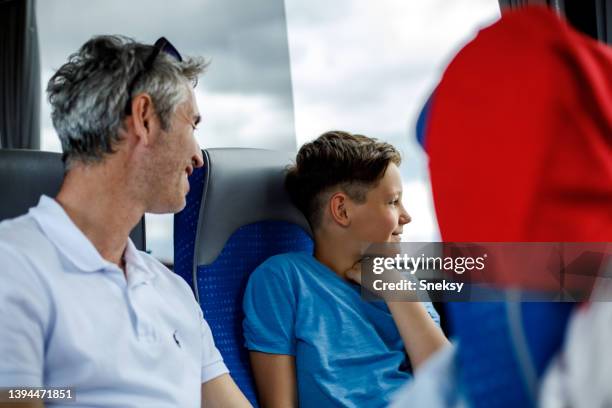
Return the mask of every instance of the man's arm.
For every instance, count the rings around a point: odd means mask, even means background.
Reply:
[[[297,383],[295,369],[295,357],[291,355],[274,354],[250,351],[250,355],[251,365],[254,375],[260,403],[263,407],[278,408],[289,408],[298,406]]]
[[[30,262],[19,252],[5,242],[0,242],[0,263],[2,278],[0,286],[0,325],[1,329],[0,342],[0,399],[0,407],[7,406],[13,406],[13,402],[8,399],[8,389],[21,389],[27,387],[38,387],[43,385],[44,344],[48,323],[51,318],[53,307],[49,296],[40,278],[33,269]],[[25,407],[43,407],[42,401],[28,401],[17,405]]]
[[[252,406],[238,387],[230,376],[229,374],[224,374],[202,384],[201,389],[202,398],[201,399],[201,404],[202,408],[233,408],[252,407]]]
[[[0,387],[0,408],[44,408],[43,400],[37,400],[35,399],[19,401],[14,402],[10,402],[10,393],[6,387]]]
[[[0,402],[0,408],[44,408],[44,403],[40,400],[36,400],[38,401],[18,402]],[[6,401],[6,396],[2,395],[0,401]],[[0,396],[2,393],[0,391]]]

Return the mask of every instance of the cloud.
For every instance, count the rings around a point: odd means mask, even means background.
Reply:
[[[150,43],[163,34],[185,55],[202,55],[213,60],[208,72],[201,80],[196,93],[204,120],[197,137],[203,147],[243,146],[293,150],[300,144],[330,129],[344,129],[384,139],[396,145],[403,153],[402,173],[405,183],[405,201],[414,221],[406,229],[407,240],[428,240],[436,238],[436,224],[428,188],[426,157],[414,141],[414,122],[424,100],[434,87],[447,63],[462,45],[472,37],[478,28],[495,20],[499,14],[497,0],[438,0],[416,1],[394,0],[308,0],[268,0],[261,2],[239,0],[107,1],[44,0],[37,2],[37,8],[44,88],[51,73],[94,34],[120,33]],[[171,256],[171,217],[152,220],[149,231],[151,248],[165,258]],[[51,126],[48,107],[42,105],[43,147],[59,150],[59,143]]]
[[[279,105],[278,100],[267,95],[246,95],[238,93],[222,93],[208,92],[196,89],[196,97],[203,120],[196,133],[198,141],[203,148],[219,147],[251,147],[285,151],[296,151],[293,123],[293,110],[291,106]]]
[[[201,55],[213,61],[209,72],[202,80],[207,82],[209,89],[217,91],[247,94],[267,94],[283,103],[292,100],[291,93],[290,70],[283,0],[269,0],[262,2],[251,2],[243,0],[216,0],[212,1],[190,0],[157,1],[139,0],[130,1],[116,0],[77,2],[73,0],[47,0],[36,2],[43,68],[56,69],[66,61],[69,54],[76,52],[81,45],[95,34],[123,34],[142,42],[153,43],[159,36],[166,36],[184,55]]]
[[[286,4],[298,144],[317,136],[316,130],[343,127],[381,135],[406,134],[407,123],[412,123],[422,102],[439,78],[443,68],[458,48],[474,35],[477,27],[490,22],[498,16],[498,5],[496,0],[442,0],[422,2],[397,0],[328,2],[321,0],[311,0],[306,7],[300,0],[287,0]]]
[[[415,181],[403,184],[403,204],[413,220],[403,228],[402,241],[409,242],[425,242],[440,241],[440,236],[435,215],[432,210],[433,206],[432,195],[429,183],[425,181]]]
[[[220,145],[295,149],[292,88],[283,0],[269,0],[257,3],[241,0],[175,0],[171,2],[137,0],[128,2],[117,0],[78,2],[71,0],[46,0],[37,2],[37,9],[43,78],[43,90],[52,73],[87,40],[96,34],[118,33],[151,43],[164,34],[184,55],[202,55],[212,61],[208,71],[201,79],[198,89],[199,101],[208,120],[204,125],[203,146],[216,146]],[[43,133],[43,147],[55,150],[59,149],[49,116],[49,107],[45,100],[42,111]]]
[[[364,134],[388,141],[400,149],[404,159],[401,169],[406,191],[407,202],[414,219],[412,225],[407,227],[405,238],[409,240],[431,240],[437,237],[436,223],[428,186],[427,159],[415,141],[414,124],[422,105],[439,79],[444,68],[459,48],[474,36],[478,28],[488,24],[499,17],[499,7],[496,0],[444,0],[410,1],[400,0],[356,1],[341,0],[333,2],[322,0],[311,0],[307,3],[297,0],[287,0],[286,4],[297,139],[299,145],[330,129],[340,129]]]

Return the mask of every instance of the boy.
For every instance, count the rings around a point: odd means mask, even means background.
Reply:
[[[314,255],[303,253],[284,254],[270,258],[253,272],[246,290],[244,301],[245,318],[244,331],[261,404],[266,407],[315,406],[379,407],[387,405],[393,392],[411,377],[411,367],[416,369],[423,361],[447,342],[434,320],[439,318],[431,306],[415,302],[366,302],[361,300],[359,262],[366,248],[374,242],[399,242],[403,226],[412,220],[401,203],[402,186],[399,168],[401,156],[393,146],[364,136],[334,131],[324,134],[314,141],[304,145],[298,153],[295,166],[289,169],[285,183],[293,202],[304,213],[310,224],[314,235]]]

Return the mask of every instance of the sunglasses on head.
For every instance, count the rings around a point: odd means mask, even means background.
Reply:
[[[180,62],[184,61],[183,60],[181,55],[178,51],[165,37],[160,37],[155,43],[151,53],[144,62],[142,70],[139,71],[130,82],[127,88],[128,95],[128,99],[125,111],[126,116],[131,114],[131,103],[133,90],[136,84],[141,78],[143,75],[151,70],[155,61],[160,53],[163,52]]]

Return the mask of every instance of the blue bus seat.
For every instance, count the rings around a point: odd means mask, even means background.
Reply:
[[[191,284],[207,321],[211,328],[215,342],[236,383],[251,402],[257,406],[256,393],[242,331],[242,299],[249,275],[258,265],[272,255],[293,251],[312,251],[313,245],[309,226],[303,215],[292,205],[284,187],[285,170],[295,154],[257,149],[222,148],[203,150],[204,166],[195,170],[191,176],[186,208],[175,216],[174,231],[175,261],[175,272]]]

